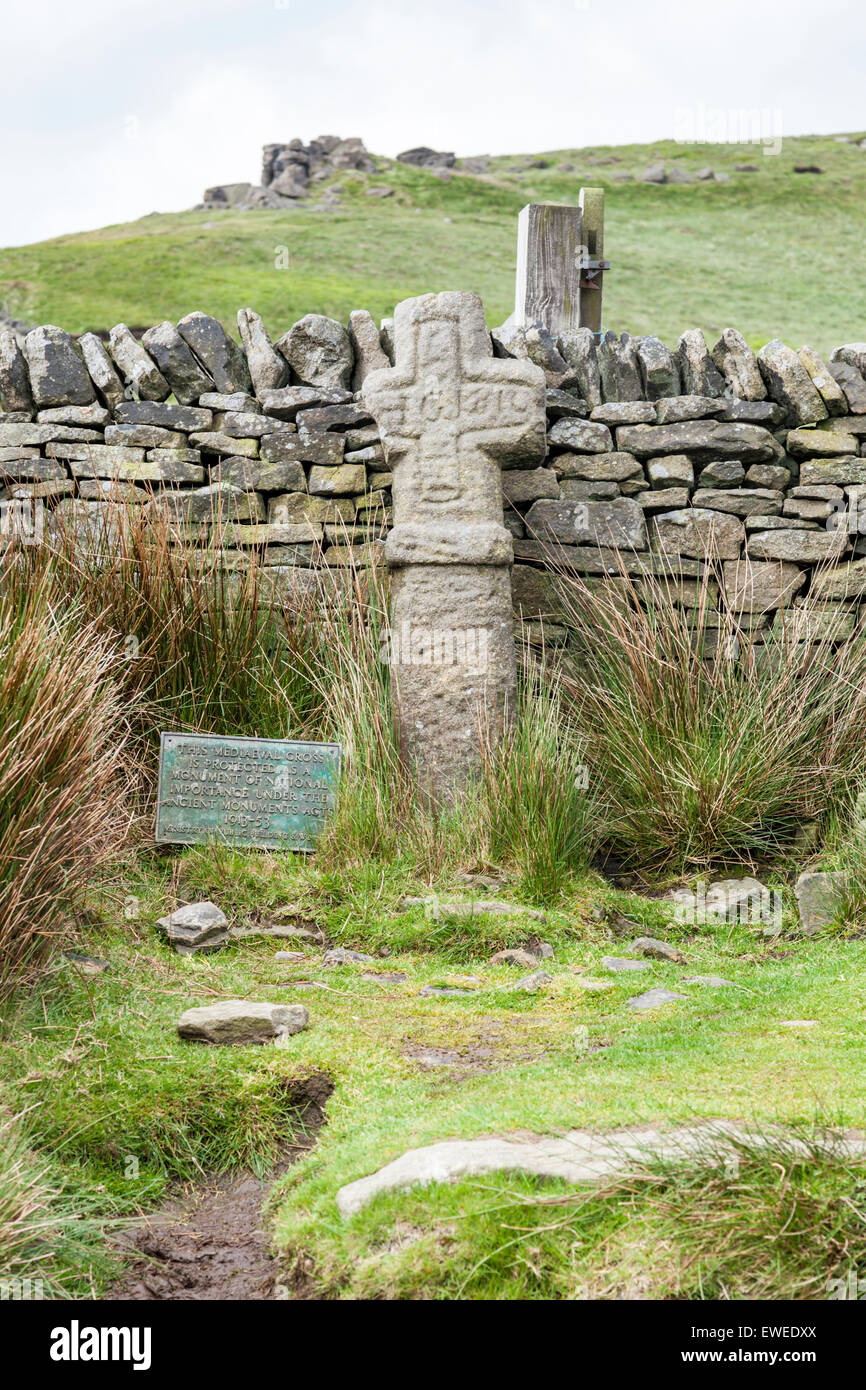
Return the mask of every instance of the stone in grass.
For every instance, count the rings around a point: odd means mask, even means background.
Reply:
[[[334,967],[346,964],[357,963],[374,963],[375,958],[366,954],[344,948],[335,948],[326,952],[323,958],[323,965],[327,967]]]
[[[297,951],[277,951],[274,956],[274,961],[298,963],[305,961],[307,958],[303,952]]]
[[[843,906],[844,874],[837,872],[813,872],[808,871],[800,874],[794,889],[799,909],[801,932],[810,935],[835,922]]]
[[[649,962],[634,959],[605,956],[601,962],[603,968],[613,973],[645,971],[652,968]]]
[[[252,1002],[240,1000],[228,1000],[211,1005],[188,1009],[177,1022],[177,1030],[180,1036],[189,1040],[215,1045],[262,1045],[306,1029],[309,1024],[309,1015],[305,1006]]]
[[[229,940],[228,919],[217,905],[207,900],[187,905],[156,921],[156,927],[165,933],[171,945],[181,954],[204,952],[208,953],[219,949]]]
[[[489,960],[490,965],[515,965],[527,968],[531,968],[538,963],[539,957],[529,951],[519,948],[509,948],[495,953]]]
[[[86,976],[96,976],[109,969],[109,962],[74,951],[67,951],[63,953],[63,958],[76,968],[80,973]]]
[[[507,987],[510,992],[516,992],[537,993],[545,984],[550,983],[553,977],[547,971],[538,971],[525,976]]]
[[[716,988],[733,987],[733,982],[723,977],[715,975],[696,975],[683,979],[682,983],[685,985],[699,985],[711,988]]]
[[[430,997],[451,997],[464,998],[473,997],[476,992],[475,990],[444,986],[437,986],[430,985],[422,987],[419,991],[419,997],[425,998]]]
[[[363,972],[361,978],[368,982],[374,983],[383,987],[390,987],[399,984],[406,983],[409,976],[402,972],[386,972],[382,973],[368,972]]]
[[[654,1009],[679,1000],[683,1000],[687,997],[664,988],[656,988],[646,991],[638,996],[634,996],[627,1001],[628,1007],[634,1011],[640,1012]]]
[[[444,915],[460,917],[470,917],[480,915],[511,916],[523,916],[546,923],[547,919],[545,914],[539,910],[494,899],[487,900],[481,899],[465,902],[440,902],[434,897],[406,897],[401,900],[400,907],[403,911],[418,906],[429,906],[435,910],[435,915]]]
[[[650,937],[639,937],[631,943],[633,949],[637,950],[643,954],[658,959],[665,960],[680,964],[686,964],[686,957],[682,952],[663,941]]]

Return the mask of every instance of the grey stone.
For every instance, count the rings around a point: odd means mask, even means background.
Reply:
[[[723,585],[727,603],[734,612],[764,613],[789,604],[806,583],[806,573],[792,563],[766,562],[746,559],[725,562],[723,568]]]
[[[682,984],[685,986],[691,985],[704,986],[710,988],[720,988],[733,987],[733,982],[723,977],[716,975],[695,975],[683,979]]]
[[[464,998],[471,998],[475,992],[474,990],[443,986],[423,986],[418,993],[418,997],[425,998],[429,997]]]
[[[363,963],[367,964],[375,962],[375,958],[364,953],[339,947],[328,950],[323,957],[323,965],[327,967],[334,967],[346,964],[352,964]]]
[[[394,526],[384,550],[391,570],[391,631],[400,633],[404,623],[427,636],[430,663],[395,663],[391,671],[394,705],[403,746],[433,796],[448,800],[483,765],[481,726],[495,739],[512,709],[517,688],[510,577],[514,543],[502,523],[503,501],[499,470],[491,465],[506,460],[530,465],[543,457],[545,445],[544,373],[530,362],[494,359],[480,299],[472,294],[448,293],[404,301],[396,310],[396,367],[369,375],[362,394],[378,426],[393,479]],[[455,660],[433,662],[436,633],[451,635]],[[426,409],[423,383],[436,380],[436,411]],[[467,638],[459,647],[453,634]]]
[[[337,321],[318,314],[309,314],[297,322],[278,342],[277,347],[302,383],[329,390],[349,388],[354,364],[354,354],[349,336],[345,328]]]
[[[837,600],[866,598],[866,557],[847,564],[828,569],[823,569],[812,576],[810,591],[815,598],[831,601]]]
[[[188,523],[207,523],[218,520],[223,521],[264,522],[266,514],[263,502],[259,494],[242,490],[222,480],[187,492],[166,492],[155,499],[154,506]]]
[[[245,491],[274,492],[304,491],[307,482],[302,464],[297,460],[275,461],[247,459],[242,457],[230,457],[222,460],[210,474],[213,482],[226,482]]]
[[[531,470],[507,470],[503,475],[503,492],[505,502],[511,506],[547,498],[558,498],[560,494],[560,486],[556,475],[551,469],[539,468]]]
[[[740,402],[758,402],[764,400],[767,393],[756,356],[742,334],[731,327],[723,331],[712,350],[713,361],[719,372],[723,375],[732,395]]]
[[[664,163],[663,161],[656,161],[647,168],[639,177],[641,182],[655,184],[663,184],[667,182],[667,176]]]
[[[554,421],[564,418],[586,417],[589,412],[588,402],[574,392],[560,389],[548,388],[545,395],[546,411],[549,420]]]
[[[78,339],[78,346],[89,375],[101,398],[109,410],[113,412],[124,399],[125,393],[123,383],[104,344],[95,334],[85,333]]]
[[[603,453],[613,451],[613,440],[608,426],[574,418],[564,418],[557,421],[549,432],[548,440],[551,445],[583,452]]]
[[[156,927],[165,934],[172,945],[194,949],[208,945],[212,948],[223,945],[228,939],[229,920],[217,905],[208,900],[187,905],[156,921]]]
[[[831,372],[829,367],[815,350],[805,345],[798,351],[798,357],[808,373],[815,388],[821,397],[831,418],[845,415],[847,411],[847,400],[841,387]]]
[[[718,1169],[727,1157],[737,1158],[744,1146],[778,1147],[779,1135],[759,1133],[724,1121],[667,1129],[628,1129],[602,1134],[595,1130],[575,1130],[555,1135],[524,1134],[446,1141],[410,1150],[374,1173],[351,1182],[337,1191],[337,1208],[346,1221],[365,1208],[377,1195],[423,1185],[500,1173],[519,1173],[562,1180],[573,1186],[606,1183],[618,1175],[647,1169],[653,1161],[693,1166],[696,1161]],[[833,1136],[821,1143],[822,1152],[836,1159],[859,1159],[866,1148],[862,1139]],[[815,1143],[785,1135],[786,1148],[808,1162]]]
[[[747,544],[747,554],[751,559],[785,561],[803,564],[821,564],[842,558],[848,543],[844,532],[807,531],[793,530],[768,530],[750,533]]]
[[[639,937],[631,943],[632,949],[653,958],[680,964],[685,964],[685,957],[683,953],[666,942],[650,937]]]
[[[153,359],[124,323],[114,325],[109,334],[109,351],[122,377],[140,400],[161,401],[170,394],[170,386]]]
[[[250,308],[243,308],[238,311],[237,320],[239,333],[245,353],[253,388],[257,396],[266,390],[279,389],[288,384],[290,375],[289,366],[285,359],[275,348],[264,326],[262,317]]]
[[[627,1006],[632,1010],[638,1012],[648,1011],[687,998],[681,994],[664,988],[654,988],[627,1000]]]
[[[651,401],[632,401],[618,402],[612,401],[594,408],[591,413],[591,420],[609,425],[644,423],[656,423],[656,405]]]
[[[590,410],[602,402],[600,373],[598,363],[595,336],[589,328],[580,328],[567,331],[560,336],[559,345],[562,354],[568,365],[575,373],[580,394]]]
[[[866,343],[860,342],[843,345],[835,349],[831,355],[831,364],[840,363],[845,364],[853,368],[862,376],[866,377]]]
[[[321,387],[303,386],[291,386],[272,391],[263,391],[261,398],[261,403],[267,413],[279,419],[293,421],[300,411],[319,406],[347,404],[352,400],[351,392],[344,389],[332,390]]]
[[[677,359],[671,351],[658,337],[646,336],[635,340],[637,356],[645,395],[648,401],[652,401],[679,396],[681,389],[680,371]]]
[[[227,334],[219,320],[200,312],[193,312],[180,320],[177,325],[178,332],[212,379],[217,391],[221,393],[248,392],[251,388],[251,377],[245,356],[239,347]]]
[[[576,502],[545,500],[534,503],[526,517],[527,531],[541,540],[571,544],[596,544],[625,549],[645,550],[647,543],[647,533],[643,512],[639,504],[632,498],[617,498],[610,501],[596,501]]]
[[[690,490],[694,487],[694,470],[692,462],[685,454],[650,459],[647,468],[648,477],[653,489],[664,490],[675,488],[686,488]]]
[[[388,368],[390,364],[389,358],[382,348],[378,330],[372,317],[367,310],[356,310],[349,315],[348,332],[354,356],[354,367],[351,382],[352,391],[359,392],[366,378],[371,372]]]
[[[723,409],[717,418],[726,422],[749,423],[765,425],[769,430],[783,423],[786,417],[786,411],[776,403],[768,400],[752,401],[733,400],[726,398]]]
[[[757,355],[758,364],[771,398],[786,409],[789,422],[795,425],[813,423],[827,417],[827,409],[810,376],[795,352],[776,338],[764,346]]]
[[[359,403],[352,402],[348,404],[324,406],[299,410],[296,416],[297,429],[313,433],[335,430],[346,429],[347,447],[353,448],[380,441],[375,425],[370,424],[372,418],[364,406]]]
[[[669,554],[680,554],[688,557],[727,560],[738,559],[745,535],[743,526],[738,518],[720,512],[692,506],[694,507],[663,513],[655,517],[653,523],[657,548]]]
[[[221,412],[214,415],[213,428],[231,437],[242,438],[260,438],[271,433],[295,433],[294,426],[289,422],[280,421],[262,413],[242,412]]]
[[[622,426],[617,431],[617,446],[640,458],[679,453],[695,455],[697,459],[737,459],[744,462],[770,462],[784,457],[784,450],[768,431],[758,426],[709,420],[681,422],[666,426],[652,425]]]
[[[681,334],[677,347],[677,356],[680,370],[682,395],[721,398],[725,393],[725,381],[710,355],[703,333],[698,328]]]
[[[164,321],[144,332],[141,343],[149,352],[179,402],[183,405],[191,405],[206,393],[212,392],[214,383],[210,375],[202,368],[184,338],[170,321]]]
[[[258,457],[260,452],[258,439],[233,437],[221,431],[194,431],[189,436],[190,444],[208,454],[218,454],[228,456],[242,456],[250,458]],[[264,438],[272,438],[277,436],[267,436]]]
[[[509,948],[500,951],[491,956],[488,963],[492,965],[514,965],[530,969],[538,963],[538,957],[534,954],[521,948]]]
[[[606,500],[614,498],[620,495],[620,489],[616,482],[604,480],[595,481],[567,478],[560,480],[560,496],[564,499],[571,501]],[[642,497],[642,493],[637,496]]]
[[[507,986],[508,992],[538,993],[546,984],[551,982],[553,977],[547,971],[536,971]]]
[[[658,401],[656,409],[656,423],[661,425],[709,417],[719,416],[725,405],[724,401],[714,397],[694,395],[684,395]]]
[[[199,400],[199,406],[204,409],[208,409],[214,412],[225,412],[262,413],[262,406],[256,398],[244,392],[222,393],[208,391],[202,394]]]
[[[844,906],[845,874],[840,872],[807,872],[800,873],[795,886],[795,895],[798,903],[801,931],[808,936],[835,922]]]
[[[34,402],[25,358],[14,333],[8,328],[0,326],[0,405],[4,411],[17,412],[26,412],[28,419],[34,408]]]
[[[860,415],[866,414],[866,382],[859,372],[854,367],[842,362],[830,362],[830,372],[843,391],[849,411],[853,414]]]
[[[260,456],[270,462],[285,462],[295,460],[329,466],[336,466],[343,462],[345,437],[331,432],[316,433],[303,431],[296,434],[273,434],[263,437],[260,446]]]
[[[211,427],[213,416],[210,410],[163,402],[141,401],[126,401],[119,404],[115,411],[115,418],[118,425],[141,426],[153,426],[171,431],[186,431],[205,430]]]
[[[635,341],[625,334],[619,339],[609,331],[598,345],[597,354],[603,400],[611,402],[638,401],[643,399],[643,384]]]
[[[737,486],[745,480],[745,471],[742,464],[739,460],[726,460],[709,464],[701,470],[698,481],[699,488],[716,488],[722,486]]]
[[[746,472],[744,481],[746,486],[784,491],[790,484],[791,474],[789,469],[779,464],[754,464]]]
[[[62,329],[53,325],[44,325],[31,330],[24,339],[23,353],[27,364],[33,400],[37,409],[63,405],[87,405],[95,399],[95,390],[79,350],[71,336]]]
[[[662,490],[646,491],[636,494],[635,499],[645,512],[649,511],[655,513],[663,511],[678,510],[686,508],[690,505],[691,497],[690,490],[686,487],[677,487],[673,486]]]
[[[644,971],[652,968],[649,962],[626,958],[606,956],[601,961],[603,969],[615,973],[628,973]]]
[[[313,465],[309,471],[308,486],[311,495],[334,496],[357,495],[364,492],[366,484],[366,467],[362,464],[344,464],[336,467]]]
[[[97,428],[104,427],[111,419],[109,411],[97,403],[84,406],[61,406],[40,410],[37,414],[37,424],[56,424]]]
[[[766,515],[775,515],[779,513],[785,500],[783,492],[774,490],[754,488],[746,489],[720,489],[702,488],[694,493],[693,502],[695,506],[719,511],[742,517],[761,514]]]
[[[113,445],[152,448],[177,448],[184,447],[186,443],[186,435],[181,432],[163,428],[154,424],[129,424],[108,425],[104,433],[105,445]]]
[[[216,1045],[261,1045],[306,1029],[309,1025],[309,1014],[304,1006],[253,1002],[241,1000],[227,1000],[215,1004],[188,1009],[178,1020],[177,1030],[181,1037],[193,1041]]]
[[[795,429],[788,432],[786,446],[789,453],[797,459],[805,459],[813,457],[827,457],[851,455],[857,456],[859,448],[858,437],[839,428],[824,428],[820,429]]]

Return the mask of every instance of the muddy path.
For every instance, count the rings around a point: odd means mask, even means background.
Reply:
[[[324,1105],[332,1086],[324,1076],[305,1083],[306,1098],[294,1108],[298,1127],[298,1138],[287,1145],[283,1158],[263,1180],[250,1173],[212,1175],[200,1185],[184,1187],[169,1201],[115,1238],[113,1245],[127,1260],[124,1270],[105,1295],[108,1300],[149,1301],[224,1301],[284,1299],[294,1295],[270,1249],[268,1223],[263,1210],[274,1184],[296,1160],[315,1144],[318,1131],[324,1121]]]

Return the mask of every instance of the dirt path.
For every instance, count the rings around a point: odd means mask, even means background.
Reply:
[[[291,1296],[281,1279],[281,1269],[270,1253],[267,1226],[262,1209],[272,1188],[289,1166],[315,1143],[316,1134],[323,1121],[325,1095],[310,1100],[297,1114],[302,1136],[289,1147],[284,1158],[264,1181],[249,1173],[214,1176],[198,1187],[184,1189],[177,1197],[116,1238],[115,1245],[130,1258],[121,1278],[108,1290],[107,1299],[136,1301],[261,1300]]]

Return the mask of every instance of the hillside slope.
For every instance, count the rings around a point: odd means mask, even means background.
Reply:
[[[400,297],[447,288],[476,289],[485,300],[491,325],[501,322],[512,309],[517,212],[527,201],[576,201],[580,185],[593,184],[607,189],[606,254],[614,266],[605,283],[605,327],[637,334],[652,332],[671,342],[686,328],[701,327],[709,335],[733,323],[757,346],[775,336],[826,351],[841,342],[866,338],[866,148],[828,136],[787,139],[779,156],[766,156],[760,146],[684,145],[672,142],[494,158],[483,175],[457,169],[448,182],[427,171],[380,159],[376,174],[341,173],[317,186],[315,197],[280,211],[203,211],[150,215],[130,223],[0,252],[0,303],[30,322],[55,322],[75,332],[106,330],[117,321],[143,326],[203,307],[233,327],[238,306],[256,307],[276,334],[306,312],[322,312],[345,320],[352,308],[367,307],[377,317],[390,313]],[[730,177],[725,181],[644,184],[638,176],[656,159],[692,175],[706,165]],[[386,199],[367,197],[366,188],[385,183],[395,191]],[[321,195],[338,187],[339,205],[322,204]],[[818,165],[822,173],[795,173],[795,166]]]

